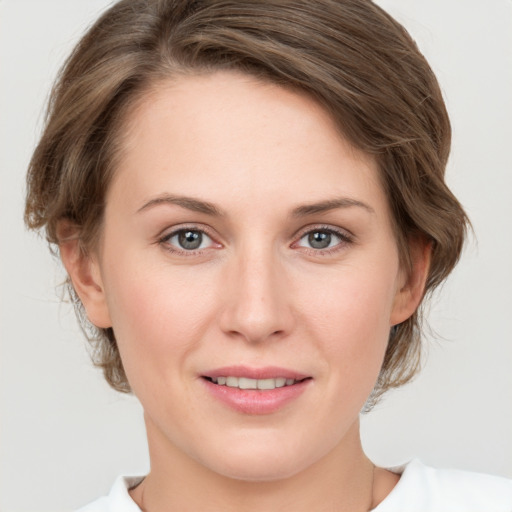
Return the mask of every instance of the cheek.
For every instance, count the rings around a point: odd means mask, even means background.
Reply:
[[[175,371],[170,368],[186,358],[186,355],[197,346],[215,315],[214,310],[215,298],[213,288],[204,286],[204,281],[192,275],[193,270],[187,271],[181,268],[177,272],[168,265],[152,265],[146,261],[139,261],[125,257],[110,268],[108,281],[106,287],[109,311],[124,366],[130,381],[147,372],[152,372],[163,376],[166,372]]]
[[[344,375],[355,375],[362,372],[378,373],[387,344],[390,326],[390,318],[394,297],[395,284],[392,273],[385,266],[379,267],[360,268],[347,267],[333,274],[329,281],[328,292],[304,294],[304,310],[309,316],[308,321],[309,329],[314,332],[322,351],[327,352],[327,360],[338,366]]]

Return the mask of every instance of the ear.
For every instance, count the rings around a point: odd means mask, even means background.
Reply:
[[[95,256],[87,253],[83,248],[76,234],[77,230],[68,221],[60,221],[57,231],[59,243],[60,256],[72,283],[74,289],[83,304],[89,321],[98,328],[107,328],[112,326],[98,260]]]
[[[417,309],[424,295],[426,282],[430,267],[432,248],[432,243],[420,237],[410,241],[411,270],[404,269],[396,293],[390,321],[391,326],[401,323],[408,319]]]

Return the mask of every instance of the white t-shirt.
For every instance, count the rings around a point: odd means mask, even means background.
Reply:
[[[371,512],[512,512],[512,481],[505,478],[457,470],[436,469],[423,465],[418,459],[398,468],[392,468],[393,472],[401,474],[399,482],[387,497]],[[139,483],[143,477],[119,477],[112,488],[109,495],[101,498],[81,509],[77,512],[142,512],[129,495],[128,490]]]

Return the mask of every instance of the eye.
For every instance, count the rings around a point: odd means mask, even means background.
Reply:
[[[179,251],[194,251],[204,249],[214,245],[213,241],[207,234],[200,230],[196,229],[189,229],[185,228],[173,232],[165,236],[161,241],[162,242],[173,247],[171,248]]]
[[[336,241],[336,236],[329,232],[321,231],[315,231],[317,232],[312,232],[304,236],[301,240],[306,238],[309,246],[315,249],[324,249],[330,247],[333,242],[333,240]]]
[[[298,241],[297,246],[317,250],[333,249],[334,248],[345,243],[350,243],[351,241],[348,235],[334,230],[330,228],[323,228],[321,229],[317,229],[311,230],[303,235]]]

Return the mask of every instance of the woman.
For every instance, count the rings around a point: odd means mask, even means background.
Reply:
[[[405,30],[381,10],[369,2],[118,2],[92,27],[71,56],[54,91],[47,126],[30,165],[26,218],[30,228],[45,227],[49,241],[58,246],[80,314],[94,326],[98,362],[114,389],[134,392],[144,408],[152,471],[143,479],[119,479],[110,496],[91,505],[87,510],[239,510],[509,510],[512,500],[509,481],[478,475],[437,472],[416,462],[396,472],[375,467],[363,452],[359,438],[359,411],[370,408],[383,393],[408,381],[417,370],[420,341],[418,309],[423,298],[444,280],[459,258],[467,222],[466,215],[443,181],[450,140],[450,126],[436,79]]]

